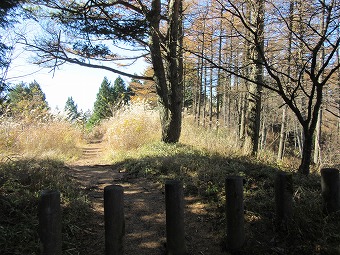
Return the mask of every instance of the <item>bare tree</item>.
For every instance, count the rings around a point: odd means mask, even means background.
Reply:
[[[277,6],[274,1],[266,2],[266,17],[270,17],[271,23],[270,32],[267,26],[264,28],[266,48],[263,48],[261,39],[258,35],[258,30],[253,27],[247,19],[245,2],[241,2],[229,0],[225,1],[217,0],[225,10],[234,16],[252,36],[250,42],[257,50],[261,61],[257,61],[265,70],[267,77],[265,81],[257,80],[250,76],[238,75],[249,82],[271,90],[277,93],[283,100],[286,105],[292,110],[301,126],[303,131],[303,136],[302,157],[299,169],[300,173],[309,174],[313,144],[313,135],[315,130],[319,112],[323,98],[325,85],[340,67],[339,63],[336,62],[336,55],[339,48],[340,39],[337,33],[337,29],[339,25],[339,2],[334,0],[326,1],[316,1],[304,2],[304,12],[301,18],[294,16],[292,24],[289,20],[289,3],[280,2],[280,6]],[[286,52],[287,48],[287,42],[282,35],[282,31],[290,31],[292,34],[292,41],[294,46],[292,49],[292,63],[294,63],[295,72],[287,73],[287,69],[288,61]],[[320,13],[325,11],[324,25],[324,29],[320,29]],[[325,50],[324,63],[318,64],[319,56],[324,47]],[[222,68],[227,72],[235,74],[233,70],[227,69],[222,66],[214,65],[218,68]],[[240,36],[246,38],[246,34],[242,31],[238,30]],[[303,37],[299,31],[303,26]],[[305,49],[299,53],[299,48],[303,47]],[[305,102],[301,105],[301,100]],[[275,54],[271,53],[275,50]]]
[[[261,55],[264,50],[264,0],[257,0],[253,1],[249,1],[247,7],[249,9],[247,12],[251,17],[244,17],[247,25],[251,30],[247,39],[251,42],[257,42],[255,43],[251,43],[250,47],[251,69],[249,78],[254,82],[249,84],[248,104],[247,113],[247,130],[246,147],[250,146],[252,155],[256,155],[258,151],[261,123],[261,105],[262,99],[261,99],[263,79],[263,61]]]
[[[285,130],[286,130],[287,110],[287,106],[285,103],[282,108],[282,112],[281,127],[280,132],[279,145],[277,157],[278,161],[283,159],[285,143],[285,139],[286,135]],[[287,59],[287,77],[291,76],[292,54],[292,40],[293,34],[292,30],[288,30],[288,38]],[[289,27],[292,27],[293,25],[294,4],[295,0],[290,0],[289,11]]]

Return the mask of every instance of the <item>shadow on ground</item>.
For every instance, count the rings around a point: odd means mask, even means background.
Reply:
[[[164,184],[166,179],[180,179],[183,183],[185,194],[185,229],[188,254],[227,254],[223,249],[225,226],[224,206],[225,202],[224,181],[227,175],[242,175],[245,179],[244,190],[246,242],[244,248],[239,254],[339,254],[339,244],[340,212],[326,217],[321,210],[321,192],[319,176],[312,174],[308,177],[294,174],[294,213],[293,218],[284,231],[278,231],[275,224],[274,181],[277,169],[248,158],[227,158],[216,155],[205,155],[188,148],[188,153],[182,152],[172,155],[146,157],[138,159],[130,159],[111,165],[74,165],[66,167],[60,162],[36,160],[16,160],[0,164],[0,235],[0,254],[35,254],[39,249],[38,237],[36,233],[37,225],[37,194],[43,189],[58,189],[62,192],[63,215],[63,254],[104,254],[103,191],[105,186],[113,184],[123,185],[125,194],[125,215],[126,221],[125,254],[160,255],[165,253],[165,219]]]

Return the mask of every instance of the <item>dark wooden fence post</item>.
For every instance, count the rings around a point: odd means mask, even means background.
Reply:
[[[324,203],[323,208],[325,213],[331,213],[340,210],[340,201],[339,174],[339,170],[334,168],[324,168],[322,169],[321,170],[321,184],[323,201]]]
[[[119,185],[112,185],[104,187],[104,209],[105,231],[105,255],[123,255],[123,239],[125,232],[124,207],[123,191],[123,187]]]
[[[62,225],[60,201],[60,195],[59,191],[47,190],[42,191],[38,207],[39,229],[39,234],[41,242],[41,255],[62,255]]]
[[[293,197],[293,178],[292,174],[287,173],[279,171],[277,174],[275,182],[275,196],[276,208],[277,222],[281,227],[283,223],[283,226],[286,227],[288,222],[290,221],[292,217]]]
[[[165,189],[166,211],[166,228],[167,250],[167,255],[182,255],[186,254],[185,240],[184,225],[184,214],[183,187],[181,182],[177,180],[168,180],[165,184]]]
[[[243,191],[243,178],[239,176],[230,176],[225,179],[226,202],[226,217],[227,221],[226,238],[226,246],[227,250],[233,252],[237,251],[241,249],[245,241],[244,220],[244,214]]]

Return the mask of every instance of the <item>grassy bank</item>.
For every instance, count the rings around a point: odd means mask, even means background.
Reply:
[[[62,194],[61,198],[63,219],[63,248],[64,254],[85,254],[81,252],[88,245],[89,240],[78,238],[83,235],[83,232],[91,228],[91,209],[86,197],[79,189],[76,184],[67,174],[67,169],[62,162],[53,160],[17,160],[0,163],[0,254],[4,255],[15,254],[40,254],[39,248],[37,208],[38,206],[38,200],[42,190],[59,190]]]
[[[151,136],[143,128],[141,133],[135,132],[130,136],[131,132],[127,132],[121,139],[107,139],[113,130],[121,130],[121,123],[127,123],[118,117],[114,121],[114,127],[104,138],[109,150],[107,155],[124,170],[137,177],[142,176],[157,180],[162,183],[168,178],[182,179],[186,195],[196,195],[209,202],[212,208],[217,208],[213,222],[216,235],[221,241],[221,249],[224,245],[223,241],[225,237],[225,203],[224,180],[227,175],[240,175],[244,177],[244,194],[246,229],[247,241],[241,254],[340,254],[340,212],[328,216],[322,213],[322,204],[320,175],[317,168],[312,168],[312,172],[308,177],[295,173],[299,164],[299,159],[292,156],[287,157],[277,164],[275,154],[271,151],[261,151],[257,158],[246,156],[246,151],[241,150],[235,131],[222,128],[218,130],[198,127],[189,116],[184,119],[182,134],[180,144],[170,145],[158,142],[160,134],[158,116],[155,112],[152,118],[149,111],[148,117],[153,119],[146,124],[142,121],[146,119],[139,113],[140,118],[131,118],[127,120],[135,126],[147,126]],[[293,218],[283,230],[276,223],[274,195],[274,184],[277,171],[285,171],[293,174]],[[132,139],[138,146],[125,146]],[[335,166],[338,162],[332,162]]]
[[[123,165],[124,169],[137,177],[142,176],[157,180],[161,183],[170,178],[175,178],[183,181],[185,194],[199,196],[210,204],[212,208],[217,208],[213,222],[216,238],[221,239],[221,248],[223,248],[223,241],[225,237],[225,203],[224,180],[227,175],[240,175],[244,177],[245,224],[247,240],[244,248],[241,254],[339,254],[340,250],[339,244],[340,240],[340,212],[328,216],[323,214],[322,209],[321,187],[319,173],[314,173],[307,177],[293,173],[294,193],[293,217],[284,230],[280,229],[276,223],[274,195],[274,187],[275,177],[279,168],[273,165],[265,164],[258,160],[253,158],[242,156],[228,157],[182,144],[170,145],[157,142],[144,146],[130,154],[125,154],[127,159],[116,162]]]

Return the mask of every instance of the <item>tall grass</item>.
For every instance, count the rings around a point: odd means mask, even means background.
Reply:
[[[48,121],[41,122],[37,121],[32,123],[22,123],[13,119],[2,117],[0,124],[0,156],[5,157],[9,155],[14,155],[26,157],[45,158],[53,158],[67,160],[77,158],[81,153],[80,147],[84,142],[82,129],[66,121],[58,119],[51,119]]]
[[[184,116],[181,139],[179,144],[166,144],[159,141],[159,124],[157,111],[145,111],[140,108],[137,114],[132,114],[125,112],[107,122],[106,142],[110,145],[110,150],[115,151],[119,150],[123,153],[113,154],[115,162],[119,162],[117,166],[121,167],[132,175],[148,177],[163,183],[165,179],[173,178],[182,180],[185,194],[190,195],[198,195],[202,199],[206,199],[214,210],[211,220],[217,238],[224,241],[225,227],[225,203],[224,180],[227,175],[239,175],[244,178],[245,226],[248,240],[240,254],[339,254],[340,248],[339,222],[340,212],[327,216],[322,213],[322,203],[320,177],[319,173],[312,172],[309,176],[302,176],[294,171],[297,167],[299,159],[290,159],[277,166],[275,153],[264,149],[257,158],[244,155],[235,132],[222,127],[218,129],[200,127],[188,116]],[[292,172],[293,176],[294,202],[294,210],[292,219],[282,230],[276,221],[274,196],[276,174],[279,169]]]
[[[212,129],[197,126],[191,117],[185,116],[183,122],[182,136],[179,144],[167,144],[160,142],[161,132],[158,111],[150,109],[142,105],[135,105],[121,111],[95,129],[95,137],[103,137],[103,143],[117,167],[130,173],[129,175],[148,177],[163,183],[165,179],[175,178],[183,181],[185,194],[199,196],[211,204],[211,217],[212,229],[218,239],[223,240],[225,231],[225,203],[224,180],[227,175],[240,175],[244,177],[245,225],[248,240],[241,254],[339,254],[340,248],[339,226],[340,222],[340,212],[327,216],[322,213],[322,203],[320,177],[318,173],[313,173],[308,177],[293,173],[294,187],[294,211],[292,220],[285,230],[279,230],[275,222],[274,183],[277,170],[282,167],[275,164],[275,155],[271,152],[262,151],[260,157],[256,158],[244,156],[235,132],[224,128]],[[63,235],[65,254],[99,254],[102,241],[98,242],[92,229],[99,228],[91,217],[90,206],[84,194],[77,189],[77,185],[67,174],[68,169],[60,162],[41,160],[24,160],[10,161],[0,163],[0,228],[0,254],[37,254],[39,245],[36,233],[37,223],[36,211],[38,194],[43,189],[59,189],[62,193],[63,223],[66,228]],[[77,144],[82,142],[81,130],[66,122],[60,121],[53,121],[23,125],[8,119],[0,123],[0,153],[9,152],[34,155],[59,154],[70,158],[78,153]],[[90,247],[91,252],[82,250]],[[285,168],[291,171],[295,168]]]
[[[88,247],[92,247],[93,243],[87,243],[94,238],[91,233],[87,240],[78,236],[84,236],[84,232],[89,233],[94,226],[92,218],[90,205],[84,193],[78,189],[79,185],[68,176],[68,168],[60,161],[52,160],[21,159],[17,160],[9,160],[6,162],[0,162],[0,255],[6,255],[23,254],[27,255],[40,254],[38,230],[38,200],[42,190],[59,190],[63,196],[61,196],[63,235],[63,254],[97,254],[93,248],[90,253],[82,252]]]
[[[192,116],[184,116],[183,121],[182,131],[180,141],[181,143],[193,146],[193,147],[203,149],[212,152],[218,153],[222,155],[231,155],[235,154],[239,155],[244,153],[240,149],[240,142],[237,136],[236,130],[230,129],[226,127],[219,127],[218,129],[215,127],[208,127],[198,126],[197,123]]]
[[[134,150],[146,144],[161,140],[160,139],[161,135],[159,114],[157,110],[148,109],[148,106],[141,104],[135,104],[116,113],[116,115],[108,120],[102,122],[101,126],[105,133],[103,138],[106,150],[113,153],[125,152],[128,150]]]

